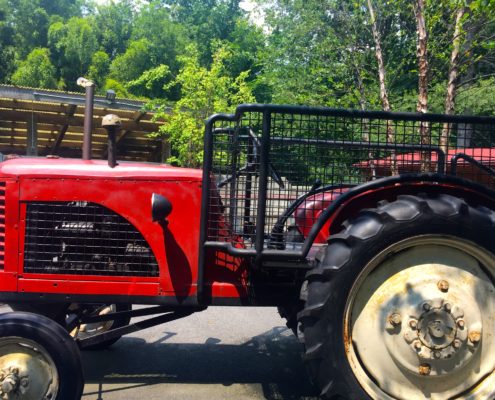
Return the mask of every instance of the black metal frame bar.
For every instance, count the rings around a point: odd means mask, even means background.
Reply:
[[[141,330],[188,316],[196,312],[204,310],[206,307],[189,307],[179,306],[175,307],[167,306],[156,306],[134,310],[118,312],[95,316],[82,316],[72,321],[69,329],[70,331],[83,323],[95,323],[109,321],[113,321],[129,317],[129,318],[159,314],[164,314],[159,316],[140,321],[118,328],[113,329],[82,339],[75,339],[81,349],[90,346],[118,337]]]
[[[462,159],[482,170],[491,176],[495,178],[495,170],[481,163],[470,156],[467,155],[463,153],[458,153],[453,157],[452,157],[450,162],[451,164],[450,173],[455,176],[457,175],[457,165],[459,160]]]
[[[162,313],[166,313],[175,312],[179,310],[184,310],[183,306],[174,307],[168,306],[153,306],[134,310],[126,311],[122,311],[99,315],[89,316],[81,316],[78,320],[78,322],[84,324],[111,321],[122,319],[129,317],[132,318],[136,317],[152,315]],[[203,310],[205,308],[200,308],[188,307],[192,310],[197,311]]]

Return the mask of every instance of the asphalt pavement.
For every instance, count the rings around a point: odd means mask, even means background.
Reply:
[[[188,317],[133,334],[122,338],[107,350],[82,352],[86,383],[83,400],[145,400],[166,399],[217,400],[230,399],[311,400],[318,399],[315,390],[309,381],[300,357],[300,346],[274,308],[214,307]]]

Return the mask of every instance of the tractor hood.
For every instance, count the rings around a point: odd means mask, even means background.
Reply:
[[[149,180],[169,180],[202,181],[202,171],[198,169],[180,168],[164,164],[160,164],[133,162],[125,162],[119,161],[115,168],[110,168],[106,160],[85,160],[61,158],[27,158],[22,157],[5,161],[0,163],[0,176],[16,178],[18,177],[43,178],[78,178],[82,179],[87,178]]]

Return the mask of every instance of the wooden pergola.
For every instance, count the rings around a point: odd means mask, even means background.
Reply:
[[[5,155],[12,154],[35,156],[57,155],[62,157],[81,158],[82,151],[85,99],[84,93],[71,93],[0,85],[0,152]],[[163,162],[169,157],[169,147],[166,139],[153,137],[153,134],[158,132],[162,122],[153,120],[153,113],[144,110],[145,103],[141,101],[95,96],[92,141],[92,158],[104,160],[107,156],[107,131],[101,127],[101,118],[107,114],[116,114],[121,118],[122,127],[117,137],[118,159],[126,160]]]

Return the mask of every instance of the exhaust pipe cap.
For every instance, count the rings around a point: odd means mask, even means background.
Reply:
[[[121,125],[121,120],[117,115],[113,114],[106,114],[102,119],[102,127],[120,127]]]
[[[88,87],[95,86],[95,83],[83,77],[79,77],[76,82],[77,85],[83,87]]]

